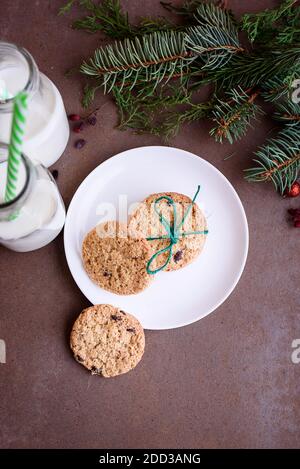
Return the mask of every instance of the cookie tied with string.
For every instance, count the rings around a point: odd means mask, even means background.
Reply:
[[[195,260],[201,252],[205,243],[207,232],[207,225],[205,217],[203,213],[194,201],[198,194],[200,187],[198,187],[194,200],[183,194],[171,192],[152,194],[149,196],[140,204],[132,215],[129,222],[129,232],[134,232],[148,240],[151,250],[151,257],[147,267],[149,272],[154,274],[161,270],[170,271],[180,269]]]

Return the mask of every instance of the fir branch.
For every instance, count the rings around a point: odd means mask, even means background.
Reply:
[[[206,27],[197,27],[189,28],[185,37],[185,41],[188,49],[193,53],[194,57],[198,56],[201,57],[204,62],[202,69],[205,70],[207,69],[212,70],[223,67],[231,59],[232,55],[243,51],[244,49],[240,47],[238,42],[235,37],[229,37],[226,31],[219,30],[213,27],[208,26]]]
[[[183,29],[181,26],[178,26],[168,20],[164,17],[153,18],[151,17],[142,17],[140,21],[140,24],[136,27],[135,31],[135,35],[140,35],[147,34],[158,31],[169,31],[167,30],[179,31]]]
[[[236,140],[244,136],[253,119],[258,119],[258,117],[264,113],[260,106],[254,103],[259,93],[258,91],[249,90],[249,92],[245,91],[239,88],[228,91],[225,95],[230,99],[225,101],[220,99],[217,100],[212,111],[212,119],[217,125],[211,129],[210,134],[211,135],[215,136],[216,141],[222,143],[225,138],[232,144]]]
[[[102,31],[107,35],[122,40],[110,45],[97,49],[93,57],[82,64],[81,71],[93,80],[85,90],[85,105],[90,104],[98,87],[103,87],[105,92],[112,92],[120,114],[120,128],[131,128],[138,132],[148,132],[159,135],[175,136],[182,124],[199,120],[205,117],[213,121],[214,125],[210,133],[220,142],[227,138],[231,143],[243,136],[254,119],[258,118],[263,112],[256,100],[259,94],[264,100],[273,102],[276,107],[275,118],[285,124],[284,129],[256,152],[256,167],[248,170],[247,179],[255,181],[272,181],[281,194],[294,182],[299,171],[300,161],[300,106],[289,102],[294,80],[300,75],[300,8],[295,0],[284,0],[278,8],[242,16],[242,29],[248,34],[253,47],[250,53],[241,45],[238,34],[240,27],[226,5],[218,6],[213,2],[198,0],[185,1],[181,7],[161,2],[166,9],[182,17],[179,26],[161,18],[146,18],[137,25],[131,25],[118,0],[104,0],[100,3],[90,0],[77,0],[78,4],[88,10],[88,15],[74,24],[91,32]],[[195,104],[195,91],[207,84],[212,85],[214,92],[206,102]],[[63,10],[68,11],[76,0],[70,0]]]
[[[71,9],[73,5],[76,1],[77,0],[69,0],[66,4],[61,7],[60,8],[58,12],[59,15],[63,15],[69,12]]]
[[[84,108],[88,108],[90,106],[94,99],[96,91],[99,89],[99,85],[95,85],[93,86],[89,84],[86,84],[83,90],[82,105]]]
[[[264,99],[266,101],[274,102],[279,101],[283,99],[288,99],[293,87],[293,83],[297,75],[296,73],[289,73],[291,74],[286,74],[273,77],[266,81],[261,84],[261,95]]]
[[[120,92],[116,86],[112,91],[114,98],[118,108],[119,116],[119,123],[118,127],[120,130],[133,129],[137,132],[142,131],[148,131],[150,126],[149,125],[149,116],[137,104],[133,96],[130,91],[124,93]]]
[[[300,121],[300,105],[296,103],[294,103],[290,100],[286,101],[288,102],[277,103],[276,106],[276,111],[274,114],[274,118],[279,121],[284,123],[290,125],[298,124]],[[299,129],[300,131],[300,127],[298,127]]]
[[[204,0],[188,0],[190,1],[185,1],[182,6],[178,7],[179,6],[175,6],[170,2],[160,1],[160,4],[168,11],[176,14],[182,16],[192,18],[194,13],[198,7],[202,4]]]
[[[295,26],[288,26],[279,31],[277,37],[277,42],[280,43],[287,44],[300,41],[300,28],[299,28]],[[299,25],[299,15],[297,19]]]
[[[212,100],[207,102],[195,104],[191,102],[189,103],[189,107],[185,110],[181,112],[177,110],[174,112],[167,115],[165,120],[159,128],[159,133],[161,133],[165,136],[167,140],[177,135],[182,125],[191,123],[199,120],[209,116],[213,106]]]
[[[238,43],[237,34],[236,23],[233,18],[231,13],[227,10],[225,10],[216,5],[212,3],[201,3],[196,9],[193,15],[198,25],[203,26],[208,26],[220,29],[227,32],[230,37],[235,37]]]
[[[135,28],[129,24],[128,15],[122,12],[119,0],[103,0],[100,4],[92,0],[77,0],[78,4],[89,12],[87,16],[73,22],[73,29],[81,29],[91,33],[102,31],[110,37],[117,39],[135,35]],[[70,0],[60,11],[60,13],[67,13],[76,0]]]
[[[290,188],[297,178],[300,168],[300,124],[293,126],[287,126],[280,132],[276,138],[271,139],[255,153],[256,157],[253,161],[258,165],[254,167],[246,170],[246,179],[253,182],[270,181],[274,184],[276,190],[283,194],[285,190]]]
[[[260,85],[276,76],[284,75],[287,71],[291,74],[300,70],[300,44],[296,44],[292,47],[286,48],[278,48],[271,51],[265,51],[261,52],[257,51],[253,53],[235,54],[232,58],[230,63],[217,70],[207,71],[206,82],[217,81],[219,87],[232,88],[238,86],[245,88]]]
[[[69,12],[72,6],[76,2],[89,13],[81,18],[74,21],[72,25],[73,28],[83,30],[90,33],[104,32],[109,38],[118,39],[131,38],[156,31],[176,29],[176,26],[165,18],[142,18],[139,25],[132,25],[129,21],[128,14],[123,12],[119,0],[104,0],[100,3],[97,3],[93,0],[70,0],[65,6],[60,9],[59,14],[65,14]]]
[[[190,28],[185,33],[173,31],[160,31],[145,35],[140,38],[126,39],[120,42],[97,49],[93,58],[81,65],[81,70],[84,74],[103,78],[104,90],[109,92],[116,83],[121,82],[121,89],[128,80],[130,80],[132,89],[137,81],[154,81],[156,87],[166,76],[170,77],[174,74],[184,73],[190,63],[200,57],[204,63],[203,70],[223,66],[235,54],[242,51],[238,41],[237,31],[226,12],[210,5],[203,5],[203,8],[196,10],[199,17],[206,15],[210,16],[210,23],[202,21],[202,25]]]
[[[300,7],[293,5],[293,8],[290,9],[290,14],[286,15],[285,20],[282,25],[279,29],[276,37],[276,41],[280,44],[291,44],[300,41],[300,31],[299,27],[300,15]]]
[[[144,82],[154,81],[155,85],[161,82],[166,75],[170,78],[173,74],[184,72],[188,64],[187,58],[192,56],[191,52],[186,49],[183,34],[179,32],[168,31],[168,32],[158,32],[143,36],[141,39],[136,37],[132,40],[127,39],[122,42],[118,42],[96,50],[94,58],[90,59],[89,63],[84,63],[81,67],[81,71],[87,75],[103,78],[104,93],[111,91],[115,84],[119,81],[121,91],[127,79],[131,81],[130,89],[133,88],[138,80]]]
[[[275,23],[279,21],[284,15],[288,16],[292,14],[291,8],[296,4],[298,0],[284,0],[279,7],[271,10],[267,9],[263,11],[259,12],[255,14],[247,14],[243,15],[242,20],[242,30],[246,31],[251,42],[258,41],[262,42],[266,40],[266,34],[268,39],[271,37],[274,32],[276,32]]]
[[[168,11],[176,14],[183,17],[190,22],[194,18],[194,14],[195,14],[198,7],[206,4],[206,0],[186,0],[180,7],[175,5],[171,2],[160,1],[160,4]],[[227,9],[228,0],[213,0],[209,3],[222,9]],[[233,19],[233,16],[232,14],[228,9],[228,13],[229,13]]]
[[[125,89],[121,92],[118,87],[114,87],[113,92],[115,100],[119,110],[120,120],[119,128],[123,130],[127,128],[132,128],[138,132],[148,132],[157,134],[162,126],[161,121],[165,122],[165,110],[180,105],[190,103],[191,96],[186,87],[186,81],[182,80],[174,86],[170,85],[163,87],[154,94],[145,91],[143,85],[143,91],[141,94],[137,88],[133,91]],[[151,84],[147,85],[151,88]]]
[[[243,47],[240,47],[237,28],[227,10],[223,10],[215,5],[203,3],[196,10],[194,16],[199,26],[188,28],[186,31],[186,43],[188,48],[197,55],[201,55],[204,62],[203,69],[214,69],[223,66],[231,59],[232,55],[244,51]]]

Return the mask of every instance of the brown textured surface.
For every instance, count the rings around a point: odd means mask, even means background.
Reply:
[[[72,358],[68,342],[70,329],[79,312],[88,305],[72,279],[65,261],[62,236],[48,246],[33,253],[19,254],[0,248],[0,337],[7,343],[7,365],[0,364],[0,446],[5,447],[219,447],[300,447],[300,365],[291,364],[291,340],[300,337],[299,300],[299,231],[287,227],[285,220],[286,207],[299,205],[297,201],[282,200],[266,185],[249,185],[242,178],[241,171],[248,165],[252,149],[262,142],[273,124],[266,117],[243,141],[233,147],[228,144],[218,146],[208,135],[208,124],[204,122],[186,128],[173,140],[173,145],[203,156],[223,172],[236,188],[245,206],[250,228],[250,251],[245,271],[234,293],[217,311],[195,324],[176,330],[146,333],[147,353],[137,369],[115,380],[103,380],[89,375]],[[71,18],[56,17],[59,0],[39,1],[1,0],[0,35],[2,39],[18,42],[31,51],[40,67],[60,87],[68,112],[79,111],[80,82],[75,77],[65,78],[64,71],[92,52],[99,39],[67,28]],[[97,104],[103,105],[100,122],[85,133],[88,143],[82,151],[74,150],[71,141],[67,150],[55,167],[59,170],[58,184],[67,205],[81,180],[101,162],[118,152],[137,146],[161,143],[158,138],[121,133],[113,128],[116,122],[115,109],[108,98],[99,97]],[[124,0],[132,16],[153,14],[161,11],[156,0]],[[235,12],[252,11],[279,3],[275,1],[251,0],[229,0]],[[229,160],[223,161],[234,150],[236,154]]]

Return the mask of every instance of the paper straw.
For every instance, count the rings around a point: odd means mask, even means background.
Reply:
[[[28,93],[22,91],[16,95],[14,102],[13,115],[10,140],[8,152],[7,173],[5,196],[5,202],[9,202],[15,198],[17,194],[17,185],[18,175],[21,158],[22,149],[27,113],[28,107],[27,105]]]

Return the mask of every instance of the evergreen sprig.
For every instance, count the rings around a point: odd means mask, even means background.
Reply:
[[[294,103],[294,102],[290,100],[285,102],[280,102],[276,104],[276,110],[274,114],[274,118],[279,121],[284,123],[285,124],[292,125],[297,124],[297,128],[300,128],[298,125],[300,122],[300,106],[298,103]]]
[[[223,87],[231,89],[236,86],[240,86],[246,89],[253,86],[263,86],[265,82],[287,73],[295,73],[300,72],[300,43],[288,48],[277,48],[271,51],[260,51],[234,55],[229,64],[212,72],[208,72],[206,82],[217,82]]]
[[[59,15],[63,15],[70,12],[71,9],[76,0],[70,0],[61,7],[60,8],[58,12]]]
[[[258,118],[263,112],[262,108],[254,102],[260,93],[254,90],[244,91],[240,88],[233,89],[228,92],[225,100],[218,99],[212,111],[212,119],[216,125],[211,129],[210,134],[214,136],[217,141],[222,143],[226,138],[231,144],[235,140],[242,138],[245,134],[249,126],[251,126],[251,121]]]
[[[194,13],[198,6],[202,4],[204,2],[201,0],[188,0],[183,2],[184,3],[180,6],[175,6],[171,3],[173,2],[160,1],[160,4],[168,11],[184,17],[188,17],[190,18]]]
[[[210,24],[206,25],[202,25],[189,28],[186,30],[185,41],[187,48],[194,57],[200,57],[203,61],[202,70],[214,70],[227,64],[233,55],[243,51],[239,44],[237,31],[232,24],[227,27],[227,25],[218,25]]]
[[[83,64],[81,70],[84,74],[100,78],[104,88],[104,92],[110,92],[115,85],[121,90],[130,79],[129,89],[133,89],[137,83],[153,81],[156,86],[165,78],[169,79],[175,74],[182,74],[185,72],[192,54],[186,47],[183,33],[170,31],[164,32],[156,32],[146,35],[141,38],[137,37],[120,42],[97,49],[93,58]]]
[[[217,6],[213,3],[205,3],[198,1],[194,8],[193,12],[193,16],[198,24],[201,26],[208,26],[222,30],[227,32],[229,38],[234,36],[238,44],[237,30],[236,28],[237,24],[232,15],[230,11],[221,8]]]
[[[280,24],[279,27],[276,23],[281,20],[288,20],[293,14],[293,7],[297,2],[299,0],[284,0],[279,7],[271,10],[267,9],[258,13],[254,14],[247,14],[243,15],[242,22],[242,29],[247,32],[249,38],[252,43],[255,41],[262,42],[274,38],[277,32],[281,30]]]
[[[180,6],[165,1],[160,2],[165,10],[175,15],[175,22],[162,17],[142,19],[133,25],[117,0],[71,0],[61,9],[64,14],[75,4],[87,11],[87,15],[75,22],[73,26],[91,32],[102,32],[119,41],[97,49],[92,57],[82,64],[81,71],[90,80],[84,92],[84,104],[89,106],[99,88],[112,94],[120,113],[120,128],[172,137],[180,130],[181,125],[206,118],[213,123],[210,133],[219,142],[226,140],[232,143],[241,138],[263,113],[263,101],[271,103],[275,106],[274,118],[283,126],[279,133],[255,153],[255,167],[248,171],[247,179],[253,181],[271,181],[282,194],[297,177],[299,169],[300,139],[300,108],[292,99],[296,81],[300,75],[300,8],[298,0],[283,0],[277,8],[261,11],[255,14],[244,14],[239,23],[225,6],[226,2],[203,0],[187,0]],[[211,91],[206,101],[200,102],[196,93],[208,84]],[[252,47],[242,44],[239,31],[247,35]]]
[[[273,103],[279,102],[283,100],[288,101],[292,92],[294,80],[295,80],[297,75],[295,72],[287,73],[280,74],[262,83],[261,88],[261,95],[265,101],[275,102]]]
[[[76,3],[81,7],[88,11],[88,15],[73,22],[73,29],[82,29],[90,33],[94,33],[100,31],[102,31],[110,37],[115,39],[119,39],[134,35],[134,30],[129,23],[127,14],[122,11],[119,0],[105,0],[101,3],[97,3],[92,0],[70,0],[59,10],[59,14],[64,14],[70,11],[73,5]]]
[[[300,126],[299,123],[293,126],[288,126],[279,132],[278,136],[267,141],[267,143],[256,152],[254,161],[257,165],[250,169],[246,170],[246,178],[251,182],[271,181],[274,185],[276,190],[283,194],[285,190],[290,188],[297,178],[300,170]]]
[[[159,134],[166,122],[171,108],[177,107],[179,105],[183,105],[190,104],[191,95],[187,90],[184,80],[181,87],[166,86],[154,94],[143,91],[143,97],[141,98],[138,92],[133,93],[128,89],[121,91],[117,88],[114,88],[114,96],[120,112],[120,123],[119,128],[124,129],[129,128],[133,129],[137,132],[149,132],[153,134]]]
[[[90,33],[104,32],[109,38],[118,39],[131,38],[159,30],[167,30],[176,28],[174,24],[164,18],[142,18],[139,25],[132,25],[129,21],[128,14],[122,10],[121,5],[119,0],[104,0],[100,3],[93,0],[70,0],[59,10],[59,14],[65,14],[69,12],[74,4],[76,3],[81,7],[88,11],[87,15],[74,21],[72,25],[73,28],[83,30]]]
[[[110,92],[117,83],[120,89],[130,81],[130,90],[138,83],[154,81],[153,89],[165,79],[170,79],[174,75],[178,76],[187,73],[189,64],[199,58],[203,61],[202,70],[213,70],[228,62],[233,55],[243,50],[239,44],[237,30],[227,13],[212,5],[203,5],[197,9],[198,26],[190,27],[185,32],[175,31],[158,31],[138,37],[117,42],[113,45],[109,45],[96,50],[93,58],[83,64],[81,68],[83,73],[102,79],[105,92]],[[203,19],[206,13],[211,21],[205,23]]]
[[[179,132],[180,128],[183,124],[189,124],[210,116],[211,111],[213,107],[213,101],[208,101],[201,103],[196,104],[189,101],[186,109],[181,111],[179,110],[175,113],[173,112],[166,114],[165,118],[161,126],[157,128],[158,132],[164,134],[167,140],[175,136]]]

